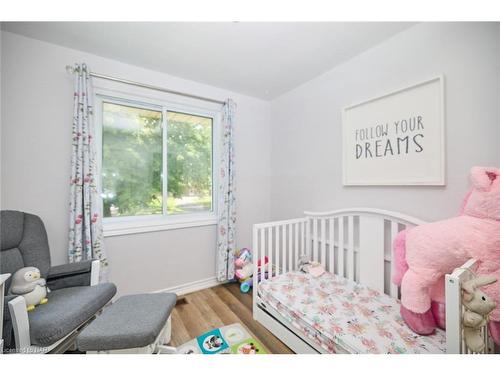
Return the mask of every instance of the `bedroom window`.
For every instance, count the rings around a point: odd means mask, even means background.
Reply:
[[[96,95],[96,134],[100,135],[99,143],[101,170],[100,188],[103,206],[105,235],[115,235],[183,227],[215,224],[214,195],[214,168],[217,113],[155,101],[141,101],[129,98],[119,98],[101,95]]]
[[[103,209],[104,217],[120,217],[162,214],[163,197],[162,190],[162,111],[146,109],[129,105],[117,104],[103,101],[102,106],[102,185],[101,195],[103,200]]]

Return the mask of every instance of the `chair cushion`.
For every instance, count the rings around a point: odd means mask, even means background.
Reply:
[[[53,344],[70,333],[95,315],[116,293],[116,286],[111,283],[104,283],[93,286],[73,287],[56,290],[48,294],[49,303],[42,305],[38,305],[35,310],[29,313],[30,335],[32,345],[44,346],[45,347]]]
[[[50,267],[50,254],[47,236],[43,222],[38,216],[17,211],[3,210],[0,213],[0,273],[14,273],[21,268],[27,266],[33,266],[39,269],[43,278],[47,278]],[[6,282],[6,290],[8,291],[10,287],[11,279]]]
[[[26,213],[24,215],[24,220],[23,237],[21,242],[18,246],[22,254],[25,266],[34,266],[39,269],[43,278],[47,278],[49,272],[51,260],[47,234],[43,223],[40,217]]]
[[[155,293],[151,294],[130,295],[121,297],[109,307],[80,333],[77,339],[78,350],[85,351],[114,350],[144,347],[153,343],[164,327],[176,302],[177,295],[171,293]]]
[[[10,273],[12,275],[18,270],[24,267],[24,261],[21,252],[18,248],[13,248],[9,249],[0,251],[0,274]],[[8,293],[10,292],[10,288],[12,281],[12,276],[5,282],[5,292]]]
[[[1,226],[0,249],[3,250],[13,248],[18,246],[22,240],[24,227],[24,214],[23,212],[7,210],[2,210],[0,213]]]

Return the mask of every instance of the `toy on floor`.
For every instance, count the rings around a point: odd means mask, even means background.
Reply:
[[[500,278],[500,170],[496,168],[474,167],[471,171],[472,188],[465,198],[460,215],[456,217],[415,227],[401,232],[396,237],[394,243],[394,269],[393,282],[401,287],[401,315],[411,329],[420,334],[432,334],[436,326],[445,328],[444,283],[444,276],[474,257],[480,263],[476,271],[477,275],[488,275]],[[492,311],[489,329],[492,337],[496,343],[500,345],[500,307]],[[485,286],[483,290],[499,305],[500,299],[500,283]]]
[[[241,284],[240,287],[240,291],[243,293],[248,293],[253,286],[253,266],[250,262],[251,268],[250,273],[246,274],[241,274],[239,275],[243,277],[238,278]],[[262,280],[261,279],[262,266],[264,266],[268,264],[268,258],[269,257],[265,256],[264,259],[260,259],[258,262],[258,281]],[[268,271],[265,271],[265,278],[268,278]],[[273,267],[272,274],[270,275],[274,275],[274,265]]]
[[[243,293],[248,293],[253,286],[253,277],[249,277],[251,278],[244,279],[241,283],[240,287],[240,291]],[[259,271],[258,278],[259,283],[261,279],[261,272]],[[269,277],[268,276],[268,272],[266,270],[265,274],[265,278]]]
[[[41,278],[41,274],[39,269],[35,267],[25,267],[20,269],[13,275],[10,290],[10,294],[22,296],[25,300],[28,311],[33,311],[38,304],[44,304],[48,302],[47,295],[46,279]]]
[[[246,264],[243,268],[235,271],[235,275],[238,280],[245,280],[253,276],[253,263],[249,262],[251,263]],[[258,259],[258,266],[259,270],[262,265],[262,259]],[[268,258],[266,255],[263,260],[264,260],[263,264],[266,265],[268,262]]]
[[[237,257],[235,261],[235,278],[238,280],[249,278],[247,277],[252,274],[253,270],[251,250],[244,248],[236,254]]]
[[[244,247],[237,255],[235,262],[236,271],[235,272],[235,279],[241,283],[240,289],[242,293],[247,293],[251,288],[253,284],[253,270],[252,255],[250,250]],[[259,259],[258,262],[259,275],[258,276],[259,282],[261,278],[260,271],[262,267],[268,264],[268,258],[266,255],[263,259]],[[266,272],[266,278],[267,276],[267,270]]]
[[[472,352],[479,353],[483,351],[485,347],[485,340],[482,334],[482,328],[487,325],[489,313],[496,308],[496,303],[484,293],[477,288],[494,283],[498,280],[494,277],[484,276],[475,278],[463,283],[462,288],[463,292],[462,299],[462,303],[465,307],[465,311],[463,315],[463,333],[466,345]]]
[[[248,263],[242,268],[235,271],[235,275],[238,280],[243,280],[248,278],[252,276],[253,272],[253,265],[250,261],[250,263]]]
[[[237,259],[235,260],[235,264],[236,268],[240,269],[244,267],[246,264],[250,263],[252,258],[251,251],[247,248],[242,248],[237,255]]]

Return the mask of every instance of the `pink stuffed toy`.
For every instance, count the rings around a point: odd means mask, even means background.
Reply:
[[[424,335],[432,334],[436,326],[444,327],[444,275],[451,272],[471,258],[479,260],[479,265],[476,271],[477,275],[492,275],[500,279],[500,169],[494,168],[474,167],[471,171],[472,188],[465,198],[460,215],[454,218],[418,226],[399,233],[394,242],[394,269],[393,282],[397,285],[401,285],[401,315],[410,328],[417,333]],[[491,313],[490,332],[495,342],[500,345],[500,283],[496,283],[481,289],[496,302],[498,307]]]

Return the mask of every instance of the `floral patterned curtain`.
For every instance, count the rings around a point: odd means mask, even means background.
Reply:
[[[97,174],[92,111],[91,82],[88,67],[84,64],[75,64],[74,71],[74,107],[72,131],[72,149],[70,191],[70,221],[68,254],[70,263],[93,259],[101,259],[101,279],[106,275],[107,261],[103,246],[102,215],[101,201],[97,185]]]
[[[217,240],[217,279],[220,281],[226,281],[234,278],[234,267],[235,235],[236,211],[235,203],[234,156],[233,131],[234,125],[234,113],[236,105],[231,99],[228,99],[223,108],[222,120],[221,139],[220,145],[221,150],[218,197],[218,217]]]

